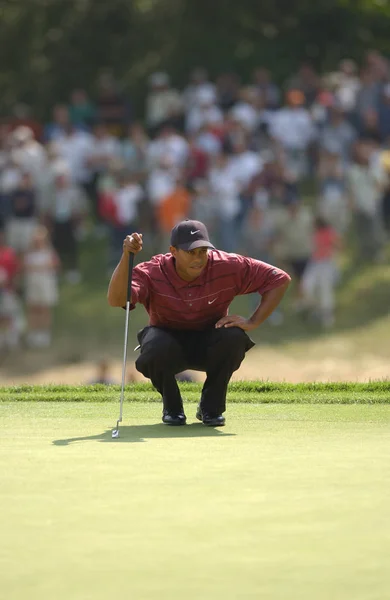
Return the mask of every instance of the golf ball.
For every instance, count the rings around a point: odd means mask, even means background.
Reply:
[[[119,438],[119,430],[113,430],[112,433],[112,438]]]

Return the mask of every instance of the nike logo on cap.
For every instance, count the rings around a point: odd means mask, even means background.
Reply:
[[[211,301],[208,301],[208,304],[212,304],[217,298],[215,298]]]
[[[197,231],[193,231],[189,232],[192,234],[190,235],[193,235],[198,232],[200,232],[200,230],[195,230]]]

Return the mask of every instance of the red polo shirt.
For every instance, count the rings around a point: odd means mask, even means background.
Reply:
[[[217,250],[210,250],[206,267],[195,281],[187,282],[180,278],[175,269],[175,258],[170,254],[156,255],[149,261],[141,263],[133,269],[131,310],[137,302],[143,304],[149,315],[149,324],[151,325],[176,329],[203,329],[214,325],[222,317],[228,315],[228,308],[235,296],[257,292],[261,294],[280,286],[290,279],[289,275],[282,270],[258,260]]]

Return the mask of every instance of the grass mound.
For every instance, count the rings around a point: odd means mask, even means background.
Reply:
[[[228,402],[251,403],[265,403],[350,404],[360,403],[367,404],[385,404],[390,403],[390,380],[364,383],[304,383],[300,384],[282,383],[276,383],[261,381],[241,381],[233,382],[229,385],[228,396]],[[78,386],[64,385],[20,385],[0,388],[0,402],[14,401],[19,402],[55,401],[76,402],[118,402],[121,386],[117,385],[98,385]],[[126,385],[125,396],[125,401],[138,402],[160,402],[160,396],[150,383],[135,383]],[[198,383],[181,383],[180,386],[184,401],[197,402],[200,396],[202,384]]]

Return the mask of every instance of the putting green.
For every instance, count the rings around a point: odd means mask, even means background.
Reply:
[[[173,599],[340,600],[383,600],[390,595],[390,508],[390,405],[229,405],[226,428],[213,430],[194,421],[195,403],[186,405],[189,426],[171,429],[159,423],[161,408],[158,404],[126,403],[120,440],[112,440],[110,429],[116,423],[118,404],[61,402],[29,403],[2,403],[0,417],[0,533],[0,588],[3,599],[97,600],[115,597],[137,600]]]

